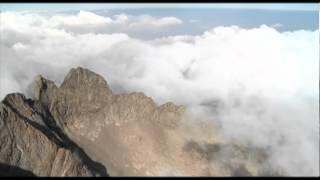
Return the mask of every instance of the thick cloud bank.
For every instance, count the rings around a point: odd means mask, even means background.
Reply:
[[[273,163],[282,167],[290,175],[319,175],[319,75],[319,30],[315,31],[300,30],[281,33],[271,27],[263,25],[253,29],[244,29],[235,26],[227,27],[216,27],[196,36],[185,35],[159,38],[147,41],[133,38],[124,33],[131,30],[149,31],[183,23],[182,21],[174,17],[157,18],[149,16],[144,16],[134,19],[127,15],[121,14],[114,17],[103,17],[90,12],[81,11],[76,15],[68,15],[44,16],[37,14],[3,12],[0,16],[0,56],[1,60],[0,85],[1,100],[7,93],[18,92],[30,93],[28,88],[35,75],[40,74],[59,83],[71,67],[83,66],[103,75],[115,93],[141,91],[155,99],[158,104],[168,101],[186,105],[196,112],[202,112],[209,119],[220,123],[227,137],[260,147],[268,149]],[[108,33],[110,29],[117,30],[123,33]]]

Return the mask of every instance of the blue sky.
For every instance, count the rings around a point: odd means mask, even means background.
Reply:
[[[306,11],[319,11],[319,3],[200,3],[196,4],[188,3],[178,3],[180,4],[172,3],[168,4],[164,3],[154,3],[150,4],[142,3],[124,3],[120,4],[112,3],[66,3],[40,3],[42,4],[36,3],[2,3],[0,5],[2,11],[14,11],[37,10],[75,10],[80,9],[84,10],[107,9],[123,9],[146,8],[220,8],[243,9],[255,9],[278,10],[283,10]]]
[[[146,31],[142,33],[128,33],[134,37],[150,39],[151,38],[171,35],[192,34],[192,35],[201,34],[205,31],[218,26],[230,26],[235,25],[244,28],[255,28],[264,25],[273,27],[279,31],[309,30],[314,30],[319,29],[319,3],[199,3],[197,4],[183,3],[178,4],[174,3],[166,4],[152,3],[154,4],[138,3],[134,4],[124,3],[121,4],[109,3],[41,3],[43,4],[36,3],[0,3],[0,7],[1,11],[30,11],[41,12],[51,14],[76,14],[81,10],[92,12],[102,16],[112,17],[118,14],[124,14],[136,16],[144,15],[148,15],[159,18],[171,16],[181,19],[184,23],[180,25],[171,27],[157,31]]]

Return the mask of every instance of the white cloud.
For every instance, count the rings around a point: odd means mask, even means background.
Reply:
[[[61,15],[56,15],[52,17],[49,20],[49,24],[47,24],[52,26],[67,25],[72,26],[83,25],[101,25],[108,24],[112,22],[112,19],[108,17],[105,17],[97,15],[91,12],[85,11],[81,11],[76,15],[65,16]]]
[[[87,12],[80,12],[77,16],[63,15],[48,17],[32,14],[1,13],[0,39],[1,63],[0,90],[2,99],[7,93],[16,92],[27,92],[26,88],[37,74],[41,74],[60,83],[70,67],[82,66],[87,67],[103,75],[116,92],[125,91],[142,91],[151,96],[159,103],[170,101],[207,110],[212,118],[221,121],[227,136],[262,147],[270,147],[274,163],[283,167],[292,175],[319,175],[319,106],[318,102],[319,62],[319,31],[298,31],[281,33],[273,28],[264,25],[253,29],[245,29],[234,26],[228,27],[218,27],[207,31],[200,35],[189,35],[164,37],[148,41],[133,38],[124,33],[107,34],[97,30],[102,27],[94,26],[90,27],[90,31],[77,31],[89,24],[102,25],[111,24],[116,31],[127,26],[131,28],[135,26],[143,32],[151,28],[141,28],[151,26],[156,28],[183,23],[172,17],[155,18],[150,16],[129,16],[123,14],[109,18],[100,16]],[[213,104],[214,100],[220,102],[216,113],[211,112],[210,106],[202,104]],[[63,23],[74,27],[69,29],[61,28]]]
[[[129,17],[125,14],[117,14],[119,15],[115,15],[115,19],[114,22],[117,23],[124,24],[128,22],[129,21]]]
[[[183,22],[179,19],[175,17],[163,17],[165,18],[161,18],[157,21],[153,21],[155,22],[154,24],[158,26],[166,26],[171,25],[182,24]]]
[[[271,27],[273,27],[277,29],[280,28],[282,28],[284,25],[280,23],[275,23],[277,24],[272,24]]]
[[[2,24],[3,28],[13,28],[17,31],[22,32],[29,28],[28,30],[32,31],[38,28],[46,29],[63,30],[70,31],[74,33],[88,33],[92,32],[97,33],[102,33],[121,32],[125,33],[144,29],[153,30],[161,30],[161,29],[177,25],[183,24],[183,21],[175,17],[160,17],[158,18],[146,15],[136,16],[121,14],[114,15],[113,18],[98,15],[92,12],[84,11],[79,11],[76,15],[68,14],[63,14],[50,16],[50,15],[45,16],[40,14],[30,13],[8,12],[1,13],[2,20]]]
[[[147,15],[140,15],[142,16],[133,17],[131,22],[128,23],[128,27],[131,28],[133,28],[133,30],[146,30],[164,28],[177,25],[183,24],[183,21],[175,17],[167,17],[157,18]]]

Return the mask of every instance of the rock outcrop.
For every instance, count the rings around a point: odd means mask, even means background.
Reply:
[[[1,102],[0,113],[0,163],[20,168],[35,175],[46,176],[102,176],[107,175],[106,168],[111,176],[234,176],[277,175],[276,171],[265,172],[267,155],[261,150],[251,149],[243,145],[224,141],[218,133],[209,122],[205,121],[192,122],[185,106],[177,106],[170,102],[159,106],[150,98],[142,93],[118,94],[113,94],[106,81],[99,75],[87,69],[78,67],[68,73],[60,87],[58,87],[51,81],[39,75],[33,85],[33,89],[35,96],[35,100],[27,99],[21,94],[10,94]]]
[[[40,102],[27,99],[24,95],[16,93],[7,95],[0,105],[0,164],[1,162],[0,171],[1,176],[30,176],[34,175],[37,176],[106,176],[107,174],[105,167],[99,163],[92,161],[86,153],[64,134],[56,125],[50,114]]]

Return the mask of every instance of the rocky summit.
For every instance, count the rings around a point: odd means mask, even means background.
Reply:
[[[33,84],[34,99],[30,99],[19,93],[8,94],[2,101],[0,105],[0,176],[244,176],[277,175],[278,171],[273,170],[267,160],[268,156],[263,150],[228,141],[219,135],[219,129],[209,122],[192,118],[185,106],[178,106],[170,102],[158,106],[153,100],[142,93],[114,94],[105,80],[99,75],[87,69],[79,67],[69,71],[60,87],[56,86],[55,83],[39,75]]]

